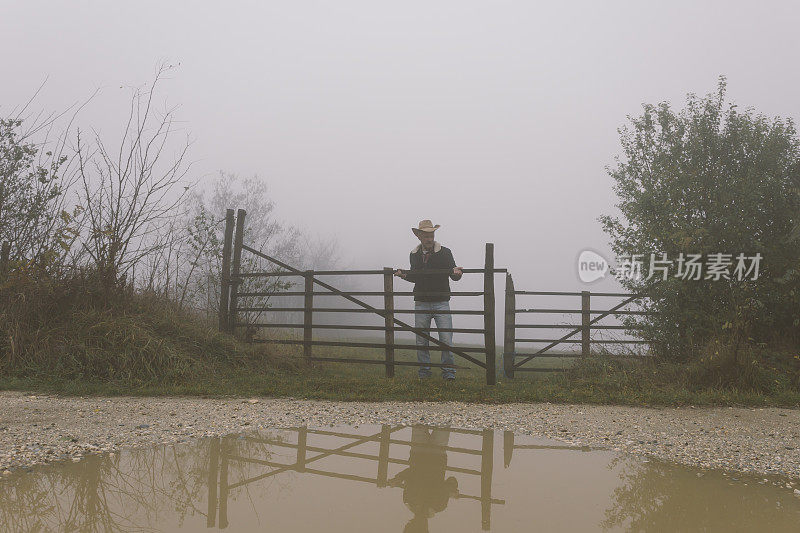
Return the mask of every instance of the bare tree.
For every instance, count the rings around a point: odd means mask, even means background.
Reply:
[[[97,132],[93,131],[94,147],[89,152],[78,134],[77,148],[82,201],[88,233],[84,248],[91,258],[105,284],[114,285],[141,259],[157,250],[163,243],[154,237],[160,224],[177,215],[189,186],[179,187],[192,165],[185,160],[190,143],[188,139],[178,147],[175,156],[167,162],[166,152],[176,131],[175,107],[166,108],[160,113],[156,111],[154,100],[157,87],[172,66],[161,65],[149,87],[134,89],[129,113],[119,149],[112,152]]]
[[[244,238],[248,244],[268,254],[296,264],[302,253],[302,236],[297,229],[278,220],[275,215],[275,205],[270,196],[266,181],[256,176],[242,178],[232,173],[220,172],[217,178],[207,187],[192,194],[193,214],[187,220],[186,227],[187,235],[183,261],[187,268],[179,300],[182,305],[192,302],[197,307],[204,307],[208,317],[216,315],[219,290],[225,209],[230,207],[243,208],[248,212]],[[252,291],[268,291],[286,289],[286,278],[247,279],[245,289]],[[274,270],[275,266],[249,254],[243,259],[245,271]]]

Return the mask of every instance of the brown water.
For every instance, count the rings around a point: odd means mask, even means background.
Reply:
[[[0,531],[198,531],[221,528],[231,531],[374,532],[567,531],[800,531],[800,501],[783,479],[746,476],[693,469],[663,463],[623,458],[609,451],[567,447],[555,442],[529,439],[501,432],[418,427],[363,426],[316,429],[275,430],[124,452],[118,455],[93,455],[81,461],[19,472],[0,481]]]

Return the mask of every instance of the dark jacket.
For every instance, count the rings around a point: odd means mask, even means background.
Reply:
[[[410,254],[410,271],[406,272],[406,280],[416,283],[413,290],[415,301],[450,301],[449,279],[456,281],[460,279],[462,275],[449,274],[421,274],[426,270],[447,270],[452,271],[456,266],[451,250],[434,241],[434,248],[427,263],[423,262],[422,244],[418,245]]]

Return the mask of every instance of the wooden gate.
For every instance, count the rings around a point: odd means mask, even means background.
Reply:
[[[577,292],[539,291],[525,291],[515,290],[512,275],[506,275],[504,322],[503,368],[505,376],[513,378],[516,371],[537,372],[550,372],[564,370],[555,368],[529,367],[522,366],[532,360],[544,358],[587,357],[592,353],[590,348],[592,344],[646,344],[644,340],[591,339],[591,330],[633,330],[637,328],[620,325],[596,324],[608,316],[652,314],[648,311],[621,309],[625,306],[647,296],[640,294],[583,291]],[[517,308],[517,296],[565,296],[580,299],[580,309],[572,308]],[[575,323],[569,324],[536,323],[517,323],[517,316],[522,314],[565,314],[570,316]],[[540,338],[534,333],[529,336],[517,337],[517,329],[530,330],[552,330],[565,329],[570,331],[558,338]],[[624,298],[621,302],[608,309],[592,311],[590,303],[594,297],[605,298],[609,297]],[[517,344],[543,344],[547,345],[533,352],[517,352]],[[552,352],[553,347],[580,344],[580,351],[574,350],[568,352]]]
[[[481,505],[481,526],[483,530],[490,530],[492,505],[505,505],[505,500],[492,497],[494,431],[416,425],[412,427],[412,440],[400,439],[396,433],[406,427],[382,425],[379,431],[369,435],[301,427],[282,430],[295,435],[290,439],[273,437],[251,436],[239,437],[246,442],[268,445],[270,451],[284,449],[295,450],[293,461],[280,462],[270,457],[243,457],[234,450],[235,437],[213,438],[211,447],[209,471],[207,526],[225,528],[229,525],[227,505],[231,491],[288,471],[300,474],[340,479],[375,485],[379,488],[403,488],[401,476],[389,477],[389,465],[412,466],[414,458],[401,459],[390,453],[390,448],[424,448],[429,452],[439,453],[447,460],[448,455],[472,456],[478,458],[479,468],[468,468],[445,465],[444,471],[462,476],[474,476],[480,479],[480,493],[476,495],[456,491],[453,498],[478,501]],[[413,432],[420,428],[455,434],[477,436],[479,446],[469,448],[450,445],[416,441]],[[347,458],[358,466],[368,463],[374,463],[375,476],[367,476],[325,468],[318,463],[329,457]],[[231,463],[248,464],[264,467],[264,472],[232,483],[229,478],[229,467]],[[314,441],[327,437],[334,437],[337,443],[344,439],[345,444],[337,445]],[[377,442],[378,454],[371,453],[367,446]]]
[[[388,378],[394,376],[394,366],[460,367],[455,365],[395,360],[395,349],[417,349],[416,344],[403,344],[395,342],[395,331],[409,331],[433,344],[427,348],[431,351],[447,350],[485,370],[487,384],[494,385],[496,381],[495,311],[494,273],[507,273],[507,269],[495,269],[493,243],[486,243],[484,268],[462,268],[464,275],[483,274],[483,291],[452,291],[452,297],[483,296],[483,309],[442,311],[452,315],[483,315],[483,328],[437,328],[419,329],[397,318],[397,315],[429,312],[395,308],[394,298],[398,296],[411,296],[413,292],[393,290],[393,269],[388,267],[378,270],[300,270],[243,243],[246,212],[238,209],[235,224],[233,209],[227,212],[222,265],[221,292],[219,320],[220,329],[232,333],[242,327],[293,329],[303,329],[303,339],[253,339],[252,342],[303,345],[303,356],[309,361],[339,363],[383,364]],[[383,326],[315,324],[314,313],[365,313],[376,314],[384,318]],[[384,342],[334,341],[313,339],[314,329],[345,330],[384,330]],[[383,291],[342,291],[321,280],[322,276],[362,276],[381,277]],[[241,291],[243,280],[249,278],[273,278],[278,277],[303,277],[303,291],[292,290]],[[314,354],[314,346],[384,348],[384,359],[364,359],[321,357]],[[245,313],[260,313],[267,311],[303,312],[303,323],[248,322],[242,319]],[[304,305],[300,307],[271,307],[253,304],[242,305],[240,300],[270,296],[303,296]],[[448,345],[430,334],[443,331],[482,335],[483,347]],[[242,254],[245,252],[268,261],[281,269],[275,272],[242,272]],[[358,308],[334,308],[315,305],[315,297],[325,297],[338,296],[356,304]],[[355,296],[384,296],[382,307],[374,307]],[[450,273],[444,270],[429,270],[425,275],[440,275]],[[485,354],[483,361],[471,354]]]

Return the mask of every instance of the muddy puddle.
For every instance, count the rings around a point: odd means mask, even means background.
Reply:
[[[610,451],[570,447],[561,443],[515,436],[509,432],[424,427],[362,426],[356,427],[279,429],[87,457],[80,461],[17,472],[0,480],[0,531],[198,531],[221,528],[230,531],[327,532],[614,531],[800,531],[800,499],[788,479],[759,477],[703,470],[620,456]]]

